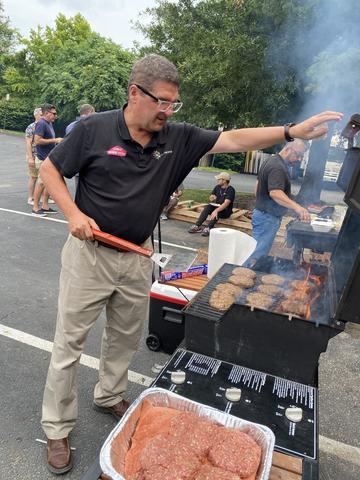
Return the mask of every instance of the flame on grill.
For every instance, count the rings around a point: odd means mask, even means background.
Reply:
[[[309,263],[306,267],[306,272],[304,280],[300,280],[294,281],[290,293],[289,298],[294,301],[303,303],[305,306],[305,314],[300,316],[308,320],[311,318],[311,310],[312,306],[317,299],[320,295],[321,291],[320,287],[322,283],[322,280],[320,276],[314,275],[311,274],[311,266]]]

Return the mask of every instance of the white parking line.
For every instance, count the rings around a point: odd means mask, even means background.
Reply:
[[[0,323],[0,335],[39,349],[44,351],[51,352],[54,343],[35,336],[4,325]],[[147,387],[153,382],[153,378],[129,370],[128,375],[129,381]],[[80,364],[81,364],[90,368],[98,370],[99,368],[99,359],[83,353],[80,360]]]
[[[323,436],[319,436],[319,447],[322,452],[332,455],[347,462],[360,466],[360,448],[354,447],[331,439]],[[51,352],[52,350],[53,343],[35,336],[4,325],[0,323],[0,335],[39,349],[44,351]],[[131,382],[147,387],[152,383],[153,378],[131,371],[129,371],[128,379]],[[80,362],[81,364],[90,368],[98,370],[99,366],[99,359],[85,354],[82,354]]]
[[[66,224],[68,223],[66,220],[58,219],[51,217],[38,217],[34,214],[20,211],[12,210],[13,209],[0,208],[0,211],[12,213],[21,215],[25,216],[29,216],[38,220],[42,220],[49,221]],[[192,248],[181,245],[170,243],[162,241],[162,245],[173,247],[184,250],[195,252],[197,252],[197,249]],[[158,240],[155,239],[155,243],[158,243]]]

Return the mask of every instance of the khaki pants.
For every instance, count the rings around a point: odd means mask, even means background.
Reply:
[[[149,259],[132,253],[120,252],[101,246],[94,242],[82,241],[70,235],[62,250],[62,266],[60,281],[57,323],[53,349],[44,392],[42,415],[42,426],[48,439],[66,438],[75,425],[78,411],[77,402],[76,371],[84,346],[87,334],[105,306],[107,319],[102,338],[99,378],[94,391],[94,402],[101,406],[112,406],[120,401],[127,387],[127,374],[129,365],[141,337],[143,323],[148,313],[149,291],[151,283],[152,263]],[[149,240],[145,246],[151,246]]]

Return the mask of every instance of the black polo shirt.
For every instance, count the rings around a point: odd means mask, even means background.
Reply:
[[[229,217],[232,213],[233,207],[233,203],[235,199],[235,190],[232,186],[228,185],[227,187],[223,188],[219,185],[216,185],[211,193],[216,196],[216,198],[215,203],[222,204],[226,201],[224,200],[230,200],[230,204],[221,212],[222,214],[223,215]]]
[[[79,181],[75,201],[81,211],[95,220],[102,230],[138,244],[144,242],[152,233],[159,217],[170,196],[176,189],[203,155],[210,150],[216,142],[220,132],[207,130],[185,123],[167,123],[160,132],[155,133],[150,141],[144,148],[131,138],[124,118],[123,110],[116,110],[88,116],[80,120],[48,157],[63,176],[70,178],[79,172]]]
[[[281,156],[277,154],[272,156],[261,165],[258,176],[258,185],[256,195],[256,202],[255,207],[256,209],[273,215],[277,217],[281,217],[287,212],[287,208],[280,205],[271,198],[269,194],[270,190],[282,190],[287,196],[291,197],[291,182],[287,165]]]

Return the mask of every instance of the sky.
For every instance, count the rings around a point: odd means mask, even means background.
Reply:
[[[4,10],[4,14],[9,18],[12,27],[18,29],[23,36],[28,37],[31,28],[36,29],[38,25],[44,26],[47,25],[53,27],[56,16],[61,12],[67,17],[73,16],[77,13],[81,13],[87,20],[90,24],[92,29],[105,37],[110,39],[126,48],[130,49],[133,45],[133,41],[138,41],[141,45],[147,43],[141,33],[132,28],[131,21],[135,21],[140,20],[146,22],[148,17],[140,14],[148,7],[152,7],[156,5],[156,0],[32,0],[28,2],[24,0],[3,0]]]

